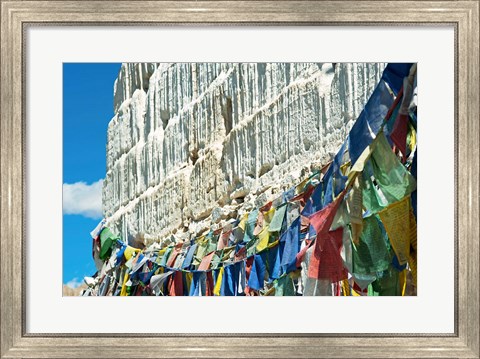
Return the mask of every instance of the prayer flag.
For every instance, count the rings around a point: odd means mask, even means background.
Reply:
[[[403,199],[389,206],[385,209],[379,212],[379,215],[388,235],[389,239],[398,259],[399,264],[402,265],[408,262],[410,251],[410,242],[416,242],[416,224],[414,218],[410,213],[410,199],[408,196]]]

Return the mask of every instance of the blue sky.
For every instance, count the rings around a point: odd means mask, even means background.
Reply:
[[[91,253],[92,241],[89,232],[93,230],[101,219],[101,187],[106,171],[106,149],[107,127],[109,122],[113,116],[113,85],[122,64],[100,63],[63,63],[63,70],[63,282],[74,286],[81,283],[84,276],[93,275],[96,271]]]

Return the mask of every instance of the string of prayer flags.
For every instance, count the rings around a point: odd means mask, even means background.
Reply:
[[[387,118],[398,119],[399,108],[408,102],[401,85],[391,85],[388,79],[402,76],[408,68],[392,66],[377,86],[357,121],[331,163],[261,207],[254,209],[220,228],[213,226],[198,237],[161,248],[156,247],[142,250],[127,245],[102,226],[93,231],[98,234],[94,239],[94,258],[102,256],[103,266],[92,286],[96,295],[189,295],[193,296],[228,295],[401,295],[415,291],[417,266],[415,201],[416,187],[416,134],[410,123],[402,163],[390,146],[389,140],[394,128]],[[391,92],[399,94],[394,100]]]

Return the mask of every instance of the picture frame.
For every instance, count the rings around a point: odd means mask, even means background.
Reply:
[[[1,358],[62,357],[66,358],[125,357],[171,357],[393,357],[480,358],[479,318],[480,290],[478,282],[479,270],[479,149],[480,143],[479,102],[479,1],[278,1],[150,1],[5,1],[1,0],[1,138],[0,170],[1,212],[0,322]],[[455,31],[456,60],[455,69],[455,184],[455,330],[453,334],[323,334],[146,334],[35,334],[26,332],[26,264],[24,260],[26,251],[25,240],[26,211],[25,122],[26,97],[25,82],[25,29],[31,24],[64,26],[73,25],[164,25],[215,24],[335,26],[377,25],[406,26],[454,25]]]

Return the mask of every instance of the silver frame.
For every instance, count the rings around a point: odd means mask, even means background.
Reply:
[[[62,1],[1,1],[0,128],[0,207],[1,211],[0,228],[0,358],[62,357],[69,358],[195,357],[335,357],[366,358],[376,357],[393,358],[479,358],[479,298],[479,197],[480,124],[479,107],[479,0],[461,1],[194,1]],[[25,327],[25,263],[20,259],[25,257],[25,208],[26,204],[25,173],[25,28],[33,24],[67,26],[72,25],[192,25],[302,25],[309,26],[374,25],[409,26],[453,25],[455,29],[456,60],[455,67],[455,289],[455,330],[453,334],[244,334],[66,334],[27,334]]]

